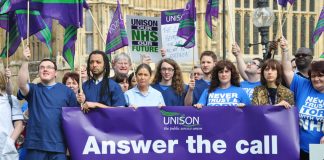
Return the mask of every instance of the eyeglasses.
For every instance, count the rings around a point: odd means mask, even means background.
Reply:
[[[48,70],[55,69],[55,67],[53,66],[41,66],[40,65],[39,70],[46,70],[44,69]]]
[[[193,73],[193,75],[195,75],[196,77],[196,75],[200,76],[202,74],[198,73]]]
[[[248,64],[254,65],[258,67],[259,69],[260,67],[257,63],[253,61],[249,61]]]
[[[161,71],[164,72],[168,71],[169,72],[174,72],[174,69],[172,68],[161,68]]]

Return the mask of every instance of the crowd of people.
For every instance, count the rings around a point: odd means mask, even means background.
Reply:
[[[84,112],[90,112],[95,108],[134,107],[132,108],[143,107],[183,106],[192,106],[197,108],[217,106],[242,107],[272,105],[287,108],[297,107],[299,112],[300,132],[300,153],[301,159],[309,159],[309,144],[324,144],[324,61],[313,61],[313,54],[309,48],[301,48],[293,53],[288,50],[288,42],[282,37],[279,43],[282,50],[281,61],[270,59],[264,61],[260,58],[254,58],[245,64],[242,52],[237,44],[233,44],[232,51],[236,59],[237,65],[228,60],[218,60],[216,54],[211,51],[205,51],[200,54],[200,66],[195,66],[192,71],[189,83],[185,84],[180,66],[171,58],[162,58],[153,72],[149,64],[143,63],[138,65],[134,72],[130,73],[132,64],[129,56],[123,53],[116,56],[111,64],[115,74],[110,78],[110,61],[103,51],[93,51],[89,56],[87,63],[75,72],[67,72],[60,83],[56,81],[57,71],[56,63],[48,59],[41,60],[38,69],[39,83],[29,83],[29,73],[28,64],[31,54],[29,48],[25,48],[23,62],[18,73],[18,88],[17,98],[10,93],[11,88],[9,84],[10,70],[0,74],[0,123],[0,145],[0,159],[18,159],[18,154],[14,147],[14,143],[23,129],[24,116],[19,106],[18,99],[24,99],[28,102],[26,133],[24,147],[27,151],[24,158],[28,160],[43,159],[67,159],[67,151],[61,124],[61,117],[62,107],[73,107],[80,106]],[[291,61],[288,54],[293,54],[295,58]],[[239,81],[241,76],[244,81]]]

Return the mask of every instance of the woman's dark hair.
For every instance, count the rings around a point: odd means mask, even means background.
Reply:
[[[90,72],[90,60],[92,55],[94,54],[98,54],[102,56],[104,63],[104,73],[102,81],[102,85],[100,89],[99,102],[100,103],[105,104],[104,101],[105,103],[104,97],[111,97],[110,94],[109,84],[109,80],[108,78],[110,74],[110,65],[108,57],[103,51],[96,50],[92,52],[91,52],[88,59],[87,64],[87,74],[89,78],[90,79],[86,82],[89,83],[90,83],[90,80],[94,80],[94,78]]]
[[[68,72],[64,74],[62,81],[63,84],[66,85],[66,82],[68,78],[72,78],[70,79],[75,80],[79,85],[79,74],[75,72]]]
[[[155,75],[153,82],[154,83],[162,82],[160,81],[162,80],[161,67],[163,62],[167,63],[173,67],[174,69],[174,74],[172,78],[172,82],[171,86],[175,91],[178,95],[179,95],[183,94],[184,90],[184,83],[182,73],[180,68],[178,64],[173,59],[167,58],[165,59],[163,59],[158,63]]]
[[[267,86],[267,82],[264,76],[264,70],[267,68],[271,68],[273,70],[277,70],[277,78],[275,82],[275,83],[277,86],[282,83],[282,74],[283,76],[282,65],[276,60],[272,59],[268,59],[268,61],[267,59],[261,69],[261,84],[265,86]]]
[[[135,73],[133,72],[129,75],[128,79],[129,89],[133,88],[135,86],[132,86],[132,80],[135,75]]]
[[[113,76],[113,80],[117,83],[125,82],[124,81],[125,79],[128,84],[128,76],[125,74],[116,73],[114,77]]]
[[[209,88],[208,93],[209,93],[213,92],[216,88],[220,86],[220,82],[219,78],[218,73],[226,68],[227,69],[231,71],[231,78],[230,82],[232,86],[233,85],[239,87],[240,85],[240,81],[239,83],[240,78],[237,70],[233,63],[228,60],[220,60],[220,62],[219,60],[214,68],[213,67],[212,73],[211,84]]]
[[[148,70],[151,77],[152,75],[152,71],[149,65],[144,63],[140,64],[136,69],[135,74],[137,75],[140,69],[144,68]]]

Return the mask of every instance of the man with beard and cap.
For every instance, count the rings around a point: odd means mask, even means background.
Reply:
[[[308,79],[308,73],[310,66],[311,63],[313,59],[313,54],[311,50],[308,48],[302,47],[298,49],[294,55],[295,57],[295,62],[297,67],[297,71],[296,74],[304,78]]]
[[[213,69],[217,62],[217,57],[215,53],[211,51],[205,51],[201,54],[200,59],[200,65],[203,72],[203,78],[199,80],[197,80],[191,79],[188,85],[189,85],[189,88],[187,93],[185,97],[185,105],[188,106],[192,106],[192,105],[197,103],[203,91],[210,86],[211,74]]]
[[[126,102],[121,88],[119,84],[109,78],[110,68],[109,60],[107,56],[104,52],[100,51],[93,51],[89,56],[87,64],[87,72],[89,79],[83,83],[83,92],[79,93],[77,98],[78,102],[82,104],[82,109],[86,111],[92,108],[98,108],[123,107],[126,105]]]

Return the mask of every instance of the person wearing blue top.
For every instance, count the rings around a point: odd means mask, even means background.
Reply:
[[[205,51],[201,54],[200,59],[200,65],[204,75],[203,74],[203,78],[199,80],[190,79],[188,92],[187,93],[185,99],[185,105],[188,106],[192,106],[192,105],[197,103],[202,93],[205,89],[209,87],[211,78],[211,74],[213,69],[217,62],[217,57],[215,53],[211,51]]]
[[[66,145],[62,129],[62,107],[66,107],[73,106],[71,107],[79,106],[76,99],[76,96],[72,90],[66,86],[60,83],[56,83],[55,79],[57,75],[57,68],[55,63],[48,59],[43,59],[39,65],[38,72],[41,82],[37,84],[27,83],[29,78],[28,61],[30,58],[30,51],[27,46],[24,51],[25,62],[23,62],[18,74],[18,80],[19,94],[28,101],[29,117],[27,128],[27,135],[24,144],[27,149],[26,159],[31,160],[40,159],[44,160],[51,159],[55,159],[66,160]]]
[[[239,80],[240,78],[238,73],[233,63],[227,60],[220,60],[214,68],[212,72],[212,75],[211,84],[209,88],[204,90],[200,98],[198,103],[194,105],[197,108],[201,108],[204,106],[241,106],[248,105],[251,103],[249,98],[245,91],[239,87]]]
[[[126,100],[127,106],[136,108],[138,107],[149,106],[147,107],[156,106],[165,106],[165,103],[162,94],[158,91],[150,86],[150,80],[152,73],[152,71],[149,65],[143,63],[138,66],[135,72],[136,79],[137,81],[137,85],[131,89],[127,91],[126,91],[124,95]]]
[[[104,52],[100,51],[93,51],[89,56],[87,64],[87,72],[89,79],[85,82],[84,82],[82,87],[84,91],[78,94],[78,102],[82,104],[81,106],[83,110],[88,111],[89,109],[99,107],[99,108],[122,107],[126,105],[125,99],[121,88],[119,84],[109,78],[110,71],[110,67],[109,60],[107,56]]]
[[[161,92],[163,96],[166,105],[169,106],[184,106],[184,101],[185,95],[187,92],[187,88],[183,80],[182,72],[178,64],[174,60],[169,58],[165,58],[160,61],[157,66],[156,73],[153,82],[152,87]]]
[[[292,67],[288,57],[288,45],[287,41],[283,38],[281,38],[280,45],[283,51],[282,54],[282,62],[284,74],[288,85],[290,85],[290,90],[294,92],[295,103],[298,108],[299,114],[300,145],[300,160],[309,160],[309,144],[324,144],[324,115],[322,114],[324,111],[324,61],[311,62],[310,70],[308,70],[308,75],[310,79],[303,78],[292,71]]]
[[[244,62],[243,55],[241,52],[241,50],[237,43],[236,43],[232,45],[232,52],[235,57],[237,61],[237,67],[241,77],[245,80],[240,83],[241,88],[246,91],[251,101],[252,99],[252,95],[255,87],[259,86],[261,85],[260,80],[261,75],[260,75],[263,64],[264,63],[262,59],[260,58],[254,58],[250,61],[247,63]]]

